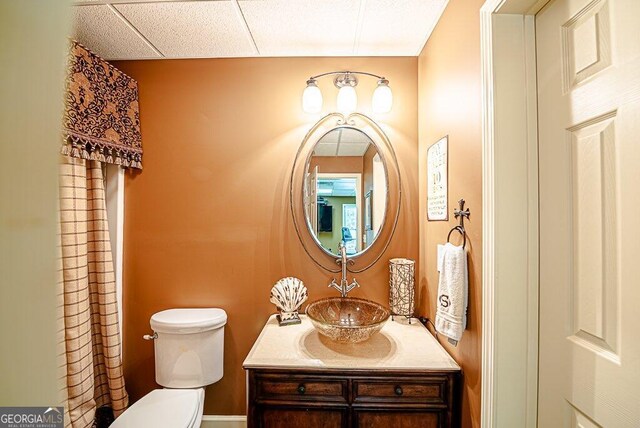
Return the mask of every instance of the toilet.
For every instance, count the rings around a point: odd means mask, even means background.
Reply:
[[[154,341],[156,383],[164,388],[152,391],[135,403],[119,416],[111,426],[113,428],[132,428],[143,427],[166,428],[199,428],[202,420],[204,397],[204,387],[220,380],[223,374],[224,327],[227,320],[227,312],[218,308],[200,308],[196,309],[170,309],[156,313],[151,317],[150,324],[154,334],[144,338]]]

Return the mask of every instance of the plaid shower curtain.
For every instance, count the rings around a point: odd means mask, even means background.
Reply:
[[[60,243],[61,262],[60,267],[61,303],[60,328],[62,368],[66,378],[65,405],[67,426],[82,427],[100,426],[101,415],[108,413],[116,417],[126,409],[128,400],[123,377],[115,281],[107,219],[104,180],[101,162],[64,156],[61,160],[59,177]]]

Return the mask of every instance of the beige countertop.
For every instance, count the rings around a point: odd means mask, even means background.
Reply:
[[[417,319],[413,319],[411,324],[403,317],[396,317],[394,321],[389,319],[378,334],[371,337],[368,341],[356,344],[338,344],[318,334],[305,314],[301,316],[302,324],[280,327],[274,315],[271,315],[243,364],[244,369],[262,368],[281,369],[314,369],[323,368],[327,369],[411,370],[419,371],[428,370],[451,371],[461,370],[458,365],[437,341]]]

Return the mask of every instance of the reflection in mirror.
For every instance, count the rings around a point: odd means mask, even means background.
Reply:
[[[341,241],[346,248],[348,255],[354,255],[362,252],[372,244],[383,225],[387,201],[387,180],[385,166],[375,145],[367,135],[358,129],[347,127],[338,127],[325,134],[316,144],[306,169],[304,192],[303,196],[306,216],[308,226],[320,245],[331,254],[339,255],[339,246]]]

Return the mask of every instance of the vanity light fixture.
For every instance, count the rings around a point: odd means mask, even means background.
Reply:
[[[374,91],[372,99],[372,108],[375,113],[387,113],[391,111],[392,104],[393,102],[393,98],[391,89],[388,85],[389,81],[383,78],[378,81],[378,85]]]
[[[337,104],[337,110],[345,115],[352,113],[356,110],[357,106],[357,95],[354,87],[350,86],[344,86],[339,89],[337,99],[336,106]]]
[[[378,79],[378,85],[373,93],[372,104],[373,113],[387,113],[391,111],[393,100],[392,92],[389,86],[389,82],[385,77],[376,75],[371,73],[355,71],[333,71],[310,77],[307,81],[307,85],[303,93],[302,101],[303,109],[306,113],[311,113],[316,114],[321,112],[323,100],[322,94],[317,85],[317,79],[325,76],[334,75],[334,85],[339,89],[337,97],[337,110],[342,114],[347,115],[357,110],[357,94],[355,88],[358,84],[358,79],[356,75],[363,75],[373,77]]]
[[[317,86],[317,82],[313,77],[307,81],[307,86],[304,91],[302,101],[303,106],[303,110],[308,113],[314,113],[312,114],[320,113],[322,106],[323,101],[322,94],[320,90]]]
[[[338,74],[334,80],[334,85],[339,89],[336,102],[337,110],[344,115],[348,115],[357,110],[357,95],[355,89],[358,83],[357,77],[353,74],[349,72],[345,72],[344,74]]]

